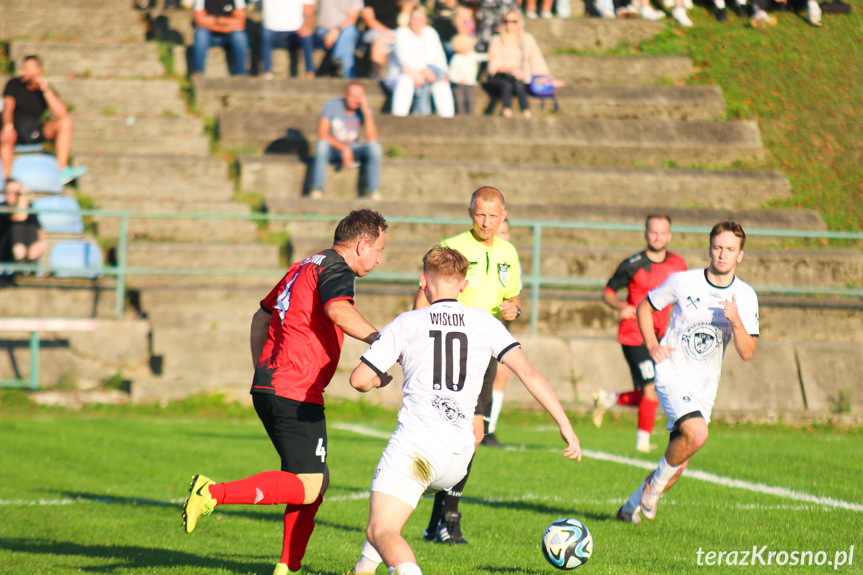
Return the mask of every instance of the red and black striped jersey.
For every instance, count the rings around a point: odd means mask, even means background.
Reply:
[[[339,360],[344,334],[325,313],[326,306],[334,301],[347,300],[353,305],[355,273],[338,253],[330,248],[293,265],[284,277],[261,302],[260,307],[272,315],[267,340],[257,364],[251,393],[269,393],[297,401],[324,405],[323,392],[335,373]]]
[[[674,273],[687,270],[686,262],[679,256],[668,251],[663,262],[653,262],[648,258],[645,250],[632,256],[621,263],[607,284],[606,289],[615,293],[624,288],[628,289],[627,303],[636,308],[647,295],[649,291],[663,284],[666,279]],[[622,345],[633,346],[639,346],[643,344],[643,339],[636,318],[621,320],[618,333],[618,340]],[[667,327],[670,309],[660,311],[654,311],[653,318],[657,338],[661,339]]]

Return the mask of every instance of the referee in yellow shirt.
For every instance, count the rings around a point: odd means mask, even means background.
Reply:
[[[442,246],[456,249],[466,257],[470,264],[467,274],[468,285],[458,298],[461,303],[484,310],[501,320],[514,320],[521,315],[519,294],[521,288],[519,260],[515,247],[509,242],[496,237],[497,232],[507,213],[503,194],[495,188],[486,186],[480,188],[473,193],[468,211],[473,223],[472,229],[441,242]],[[429,524],[423,536],[424,540],[442,543],[467,544],[461,532],[458,505],[470,473],[470,465],[466,476],[449,491],[437,492]],[[485,432],[491,409],[493,384],[497,370],[497,360],[490,357],[490,362],[484,377],[482,390],[476,407],[474,426],[478,444]],[[421,288],[417,295],[414,309],[418,309],[429,305]]]

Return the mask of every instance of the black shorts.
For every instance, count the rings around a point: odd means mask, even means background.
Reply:
[[[622,350],[630,369],[634,387],[636,389],[641,389],[646,385],[654,383],[655,373],[655,366],[645,345],[633,346],[622,345]]]
[[[28,144],[41,143],[45,141],[43,130],[43,124],[37,120],[30,119],[14,124],[15,130],[17,134],[17,144]]]
[[[475,415],[482,415],[485,422],[490,422],[490,418],[492,403],[493,384],[496,376],[498,363],[496,357],[491,357],[489,364],[483,378],[482,388],[480,393],[475,411]]]
[[[12,223],[9,230],[11,245],[23,244],[25,246],[29,247],[38,241],[39,233],[39,225],[28,222],[28,221]]]
[[[253,405],[281,459],[281,470],[297,474],[323,473],[326,465],[327,443],[327,433],[324,406],[315,404],[296,401],[271,394],[253,393]]]

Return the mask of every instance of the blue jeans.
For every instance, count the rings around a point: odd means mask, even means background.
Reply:
[[[382,147],[378,141],[363,143],[356,143],[351,146],[355,161],[361,164],[361,173],[365,174],[364,185],[368,194],[379,191],[380,168],[382,155]],[[325,182],[327,167],[331,164],[336,164],[337,168],[341,168],[342,156],[341,151],[334,149],[327,140],[321,139],[317,141],[312,168],[311,189],[323,191]]]
[[[192,48],[192,72],[204,73],[208,49],[213,46],[219,46],[230,50],[230,71],[232,75],[248,75],[248,70],[246,62],[249,48],[249,40],[245,30],[232,32],[228,34],[215,33],[205,28],[196,28],[194,34],[194,42]]]
[[[355,56],[354,54],[359,36],[358,30],[355,24],[344,28],[340,33],[332,49],[332,56],[335,61],[340,63],[342,69],[343,77],[348,78],[355,78]],[[314,39],[315,48],[324,49],[323,38],[329,30],[323,28],[319,28],[315,30]]]
[[[301,37],[296,31],[275,31],[263,28],[261,39],[261,57],[263,64],[263,70],[265,73],[272,72],[272,50],[275,48],[283,48],[289,50],[298,46],[302,47],[304,55],[304,61],[305,71],[314,73],[315,69],[313,60],[314,40],[312,36]]]

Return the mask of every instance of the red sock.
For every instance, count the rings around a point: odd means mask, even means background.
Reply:
[[[304,485],[295,474],[281,471],[268,471],[241,480],[213,485],[209,486],[211,496],[216,499],[217,504],[263,504],[267,505],[278,504],[301,504],[305,496]]]
[[[315,525],[314,518],[324,498],[320,494],[315,501],[308,505],[286,505],[284,524],[283,553],[279,562],[286,563],[290,571],[297,571],[301,568],[304,555]]]
[[[617,401],[618,405],[627,405],[636,406],[640,404],[643,398],[643,394],[641,390],[634,390],[634,391],[623,393],[618,394],[618,398]]]
[[[656,416],[656,412],[659,405],[659,401],[652,401],[644,398],[639,405],[638,429],[651,433],[653,432]]]

